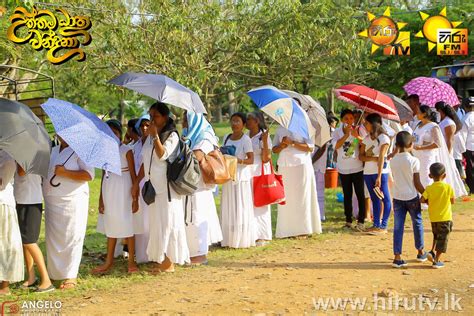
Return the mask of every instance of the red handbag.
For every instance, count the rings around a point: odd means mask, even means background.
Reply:
[[[261,175],[253,177],[253,185],[254,207],[260,207],[273,204],[278,204],[285,205],[285,198],[284,187],[283,183],[282,176],[274,173],[273,165],[270,160],[271,174],[265,174],[264,169],[264,164],[262,163],[261,171]]]

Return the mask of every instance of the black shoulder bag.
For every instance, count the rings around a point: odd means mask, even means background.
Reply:
[[[142,189],[142,195],[143,199],[147,205],[151,205],[155,202],[156,192],[151,182],[151,178],[150,180],[146,181]],[[149,170],[148,176],[150,179],[151,168],[153,156],[154,149],[154,145],[151,154]]]

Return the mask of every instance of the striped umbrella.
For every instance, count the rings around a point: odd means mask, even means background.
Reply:
[[[403,87],[408,95],[418,95],[420,103],[427,106],[434,107],[437,102],[443,101],[452,106],[460,104],[459,100],[455,91],[449,84],[442,81],[436,78],[428,77],[417,77],[409,82]]]
[[[336,97],[341,100],[352,104],[366,112],[371,113],[376,113],[389,120],[400,121],[397,110],[391,98],[383,93],[381,92],[363,85],[353,84],[349,84],[340,87],[334,90]]]

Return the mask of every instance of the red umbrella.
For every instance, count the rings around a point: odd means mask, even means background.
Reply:
[[[352,104],[366,112],[371,113],[376,113],[389,120],[400,121],[396,108],[391,98],[381,92],[363,85],[349,84],[340,87],[334,90],[337,98],[348,103]]]

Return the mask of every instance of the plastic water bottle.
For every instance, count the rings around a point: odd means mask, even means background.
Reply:
[[[349,148],[346,153],[347,158],[348,157],[350,157],[355,154],[355,150],[359,144],[359,140],[358,138],[354,138]]]

